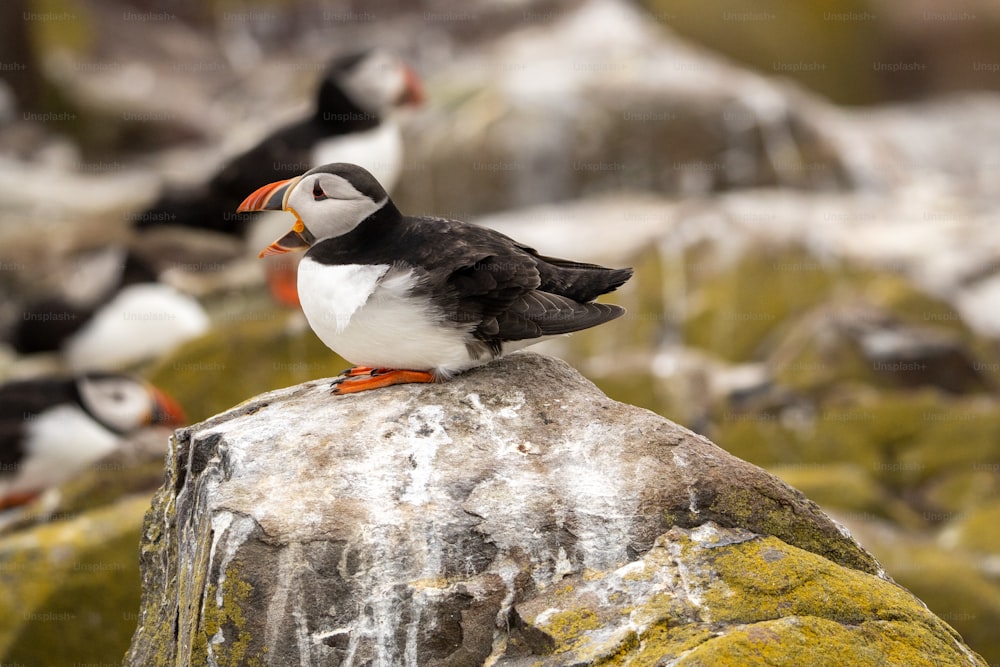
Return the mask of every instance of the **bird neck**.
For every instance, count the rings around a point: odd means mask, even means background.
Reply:
[[[381,253],[379,251],[387,238],[391,238],[401,222],[402,215],[391,199],[387,199],[384,205],[365,219],[349,232],[343,235],[321,241],[313,246],[308,252],[309,256],[327,264],[345,264],[367,261]]]

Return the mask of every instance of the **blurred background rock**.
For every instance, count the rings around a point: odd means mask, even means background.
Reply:
[[[476,220],[553,254],[637,269],[636,277],[613,297],[630,310],[619,322],[535,348],[567,359],[616,399],[652,409],[711,438],[736,455],[777,473],[846,525],[886,568],[991,663],[1000,659],[1000,405],[998,401],[1000,314],[1000,60],[998,4],[979,0],[941,4],[892,0],[789,3],[528,0],[504,2],[132,2],[101,0],[15,0],[0,7],[0,333],[12,331],[29,299],[51,288],[82,281],[76,253],[130,242],[129,220],[165,187],[203,182],[228,157],[309,108],[313,87],[332,55],[370,44],[393,49],[421,72],[427,103],[403,117],[406,158],[395,199],[402,210]],[[54,506],[33,509],[0,539],[0,661],[36,665],[120,660],[136,623],[141,512],[159,477],[139,463],[105,465],[62,491]],[[201,300],[212,324],[208,333],[134,369],[179,399],[195,421],[264,391],[335,373],[346,366],[315,339],[297,313],[271,302],[251,251],[219,243],[217,252],[172,265],[162,278]],[[59,354],[16,355],[9,347],[0,352],[0,380],[60,369]],[[118,494],[85,491],[109,488],[108,475],[135,469],[137,479]],[[167,445],[145,455],[155,469]]]

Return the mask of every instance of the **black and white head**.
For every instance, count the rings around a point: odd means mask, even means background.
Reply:
[[[96,420],[112,431],[123,434],[151,424],[180,424],[184,422],[184,413],[174,400],[146,383],[126,375],[99,373],[91,373],[77,377],[76,388],[81,407]]]
[[[389,202],[388,194],[375,178],[364,168],[348,163],[334,163],[315,168],[298,177],[269,184],[261,187],[244,200],[237,211],[283,210],[290,212],[297,218],[292,229],[262,252],[261,256],[273,255],[307,248],[315,242],[340,236],[348,233]]]
[[[317,103],[317,113],[329,115],[323,120],[337,120],[336,114],[345,112],[345,99],[355,108],[373,118],[379,117],[392,107],[421,103],[423,99],[421,82],[414,70],[396,55],[380,49],[367,49],[340,56],[333,60],[320,84]]]

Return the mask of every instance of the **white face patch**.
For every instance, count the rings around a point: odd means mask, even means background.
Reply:
[[[88,411],[104,424],[121,433],[125,433],[150,422],[153,408],[151,396],[144,385],[137,381],[124,377],[101,377],[80,379],[78,386],[82,402]]]
[[[362,61],[352,73],[342,82],[350,98],[363,109],[374,114],[380,114],[394,105],[405,89],[406,81],[401,62],[394,56],[382,51],[375,51]]]
[[[316,173],[302,178],[288,195],[286,207],[296,212],[308,231],[312,233],[317,241],[340,236],[349,232],[364,220],[382,207],[386,200],[374,201],[368,196],[360,192],[347,180],[337,175],[326,173]]]

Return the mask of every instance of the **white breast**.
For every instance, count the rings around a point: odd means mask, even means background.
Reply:
[[[443,374],[453,373],[483,363],[489,359],[471,359],[465,343],[468,330],[455,327],[424,298],[414,297],[411,292],[413,278],[410,272],[390,272],[388,265],[355,265],[327,266],[305,257],[299,268],[298,289],[303,311],[313,330],[326,345],[353,364],[365,366],[417,370],[435,370]]]
[[[132,285],[123,289],[116,297],[102,308],[68,343],[65,352],[68,363],[75,370],[98,369],[117,369],[158,356],[168,350],[207,331],[210,321],[198,301],[164,284],[150,283]]]
[[[42,412],[27,422],[25,449],[25,456],[14,479],[0,481],[0,496],[4,495],[36,491],[65,481],[89,465],[94,463],[115,449],[119,440],[118,436],[97,423],[77,405],[61,405]]]

